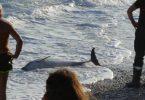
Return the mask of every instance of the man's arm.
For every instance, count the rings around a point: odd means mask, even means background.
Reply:
[[[137,29],[138,25],[138,23],[134,20],[132,12],[137,9],[138,9],[135,5],[134,3],[133,5],[131,5],[127,11],[128,16],[131,22],[135,29]]]
[[[13,58],[18,58],[18,57],[20,53],[22,48],[23,42],[20,36],[19,35],[11,25],[10,26],[9,32],[11,36],[15,39],[17,44],[16,45],[15,55],[14,53]]]

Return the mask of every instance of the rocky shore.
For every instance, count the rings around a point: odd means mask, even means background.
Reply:
[[[142,87],[138,89],[128,88],[125,86],[126,83],[131,81],[132,79],[132,66],[127,66],[127,67],[124,65],[130,65],[126,63],[119,65],[116,67],[114,66],[109,68],[114,72],[114,76],[113,80],[108,80],[100,81],[92,85],[91,90],[92,88],[92,91],[97,99],[98,100],[145,100],[145,84],[144,86],[145,82],[145,70],[143,70],[141,79],[142,77],[141,83],[142,81]]]

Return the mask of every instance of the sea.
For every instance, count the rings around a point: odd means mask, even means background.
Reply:
[[[98,81],[108,79],[112,80],[114,76],[113,72],[109,66],[117,66],[125,61],[130,60],[134,53],[133,49],[134,33],[134,29],[129,20],[127,14],[127,8],[136,0],[0,0],[0,3],[3,7],[4,13],[3,18],[11,23],[16,30],[22,38],[24,43],[22,51],[18,59],[13,60],[13,70],[9,74],[8,82],[7,87],[7,100],[41,100],[45,92],[46,80],[48,78],[49,74],[60,68],[67,68],[64,66],[58,67],[52,66],[48,66],[48,68],[40,68],[29,71],[25,71],[20,68],[25,67],[28,63],[38,59],[42,59],[48,56],[48,64],[49,60],[58,61],[75,61],[77,62],[82,61],[86,61],[90,60],[90,53],[92,48],[95,48],[96,55],[98,59],[102,66],[96,66],[90,62],[85,64],[81,66],[66,66],[70,69],[76,72],[81,83],[90,91],[91,91],[87,86],[95,83]],[[10,36],[9,42],[9,46],[12,53],[15,53],[16,41]],[[138,20],[138,10],[134,14],[135,19]]]

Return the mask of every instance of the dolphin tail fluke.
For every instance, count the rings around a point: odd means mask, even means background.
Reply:
[[[92,48],[91,55],[91,59],[92,63],[93,63],[98,66],[101,66],[95,54],[95,48]]]

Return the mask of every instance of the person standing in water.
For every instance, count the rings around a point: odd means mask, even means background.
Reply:
[[[133,2],[133,5],[130,6],[127,12],[128,14],[128,16],[130,20],[136,31],[135,34],[134,48],[135,52],[135,56],[133,66],[133,77],[132,82],[126,84],[127,87],[132,88],[139,88],[141,86],[140,79],[142,71],[143,63],[145,52],[145,0],[136,0],[134,4]],[[139,19],[138,22],[135,21],[133,17],[133,11],[137,10],[135,9],[140,9]]]
[[[0,6],[0,100],[6,100],[6,90],[7,80],[9,72],[12,68],[12,64],[11,63],[12,59],[14,59],[18,58],[19,55],[21,51],[23,42],[22,41],[21,37],[18,34],[9,22],[8,22],[2,18],[3,13],[3,9],[1,4]],[[13,56],[12,52],[11,54],[9,49],[8,46],[8,42],[10,34],[14,39],[15,39],[17,43],[16,46],[16,50]]]

